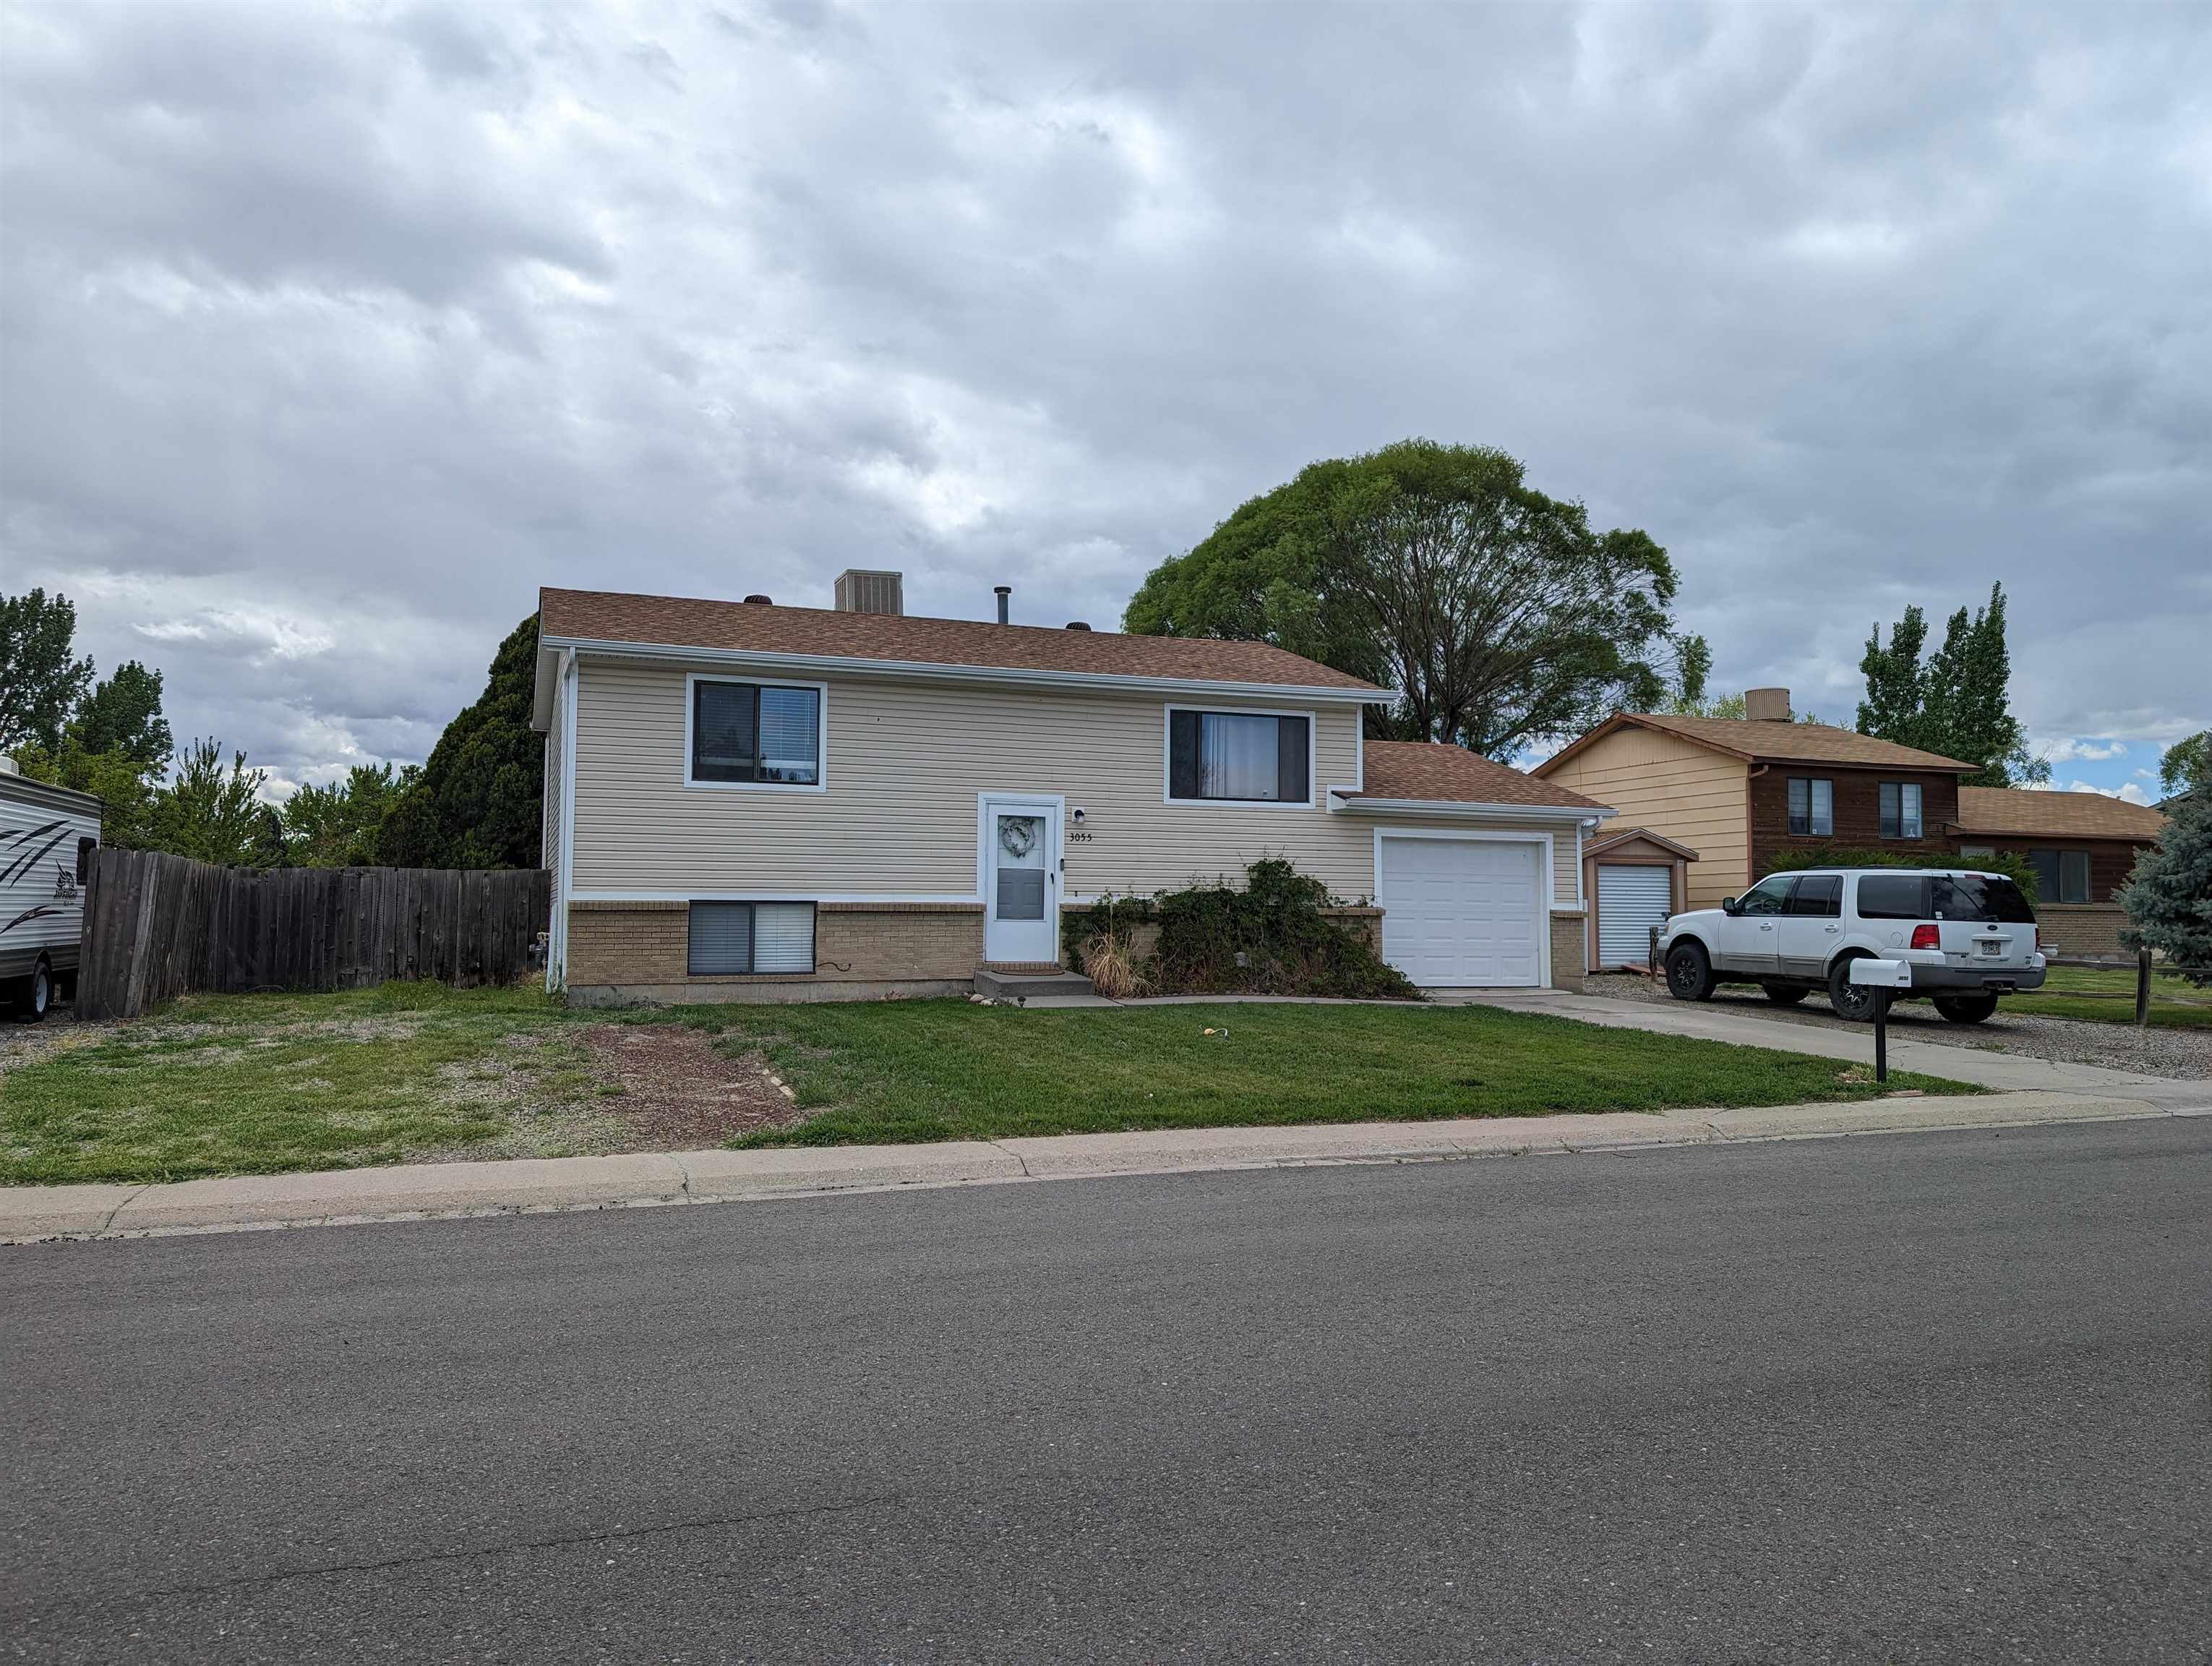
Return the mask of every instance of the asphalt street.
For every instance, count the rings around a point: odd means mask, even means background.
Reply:
[[[709,1207],[45,1245],[0,1251],[2,1648],[34,1661],[1936,1660],[2203,1662],[2212,1649],[2212,1119],[1538,1158],[1020,1184]]]

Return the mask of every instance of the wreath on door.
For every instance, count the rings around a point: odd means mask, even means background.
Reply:
[[[999,834],[1002,849],[1009,855],[1018,860],[1026,857],[1036,847],[1042,821],[1042,818],[1006,816],[999,819]]]

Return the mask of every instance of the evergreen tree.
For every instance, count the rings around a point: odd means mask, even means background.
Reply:
[[[534,613],[504,639],[491,664],[485,693],[449,724],[422,769],[386,816],[376,839],[377,860],[390,866],[468,868],[540,866],[544,740],[531,726],[538,620]]]
[[[2212,793],[2196,791],[2172,808],[2158,845],[2140,854],[2130,880],[2118,895],[2130,921],[2121,939],[2130,948],[2148,947],[2164,955],[2181,974],[2200,987],[2212,987]]]
[[[267,771],[246,767],[243,751],[234,752],[226,771],[220,742],[211,738],[188,745],[179,761],[173,781],[155,794],[149,816],[149,848],[222,866],[272,866],[281,865],[283,854],[281,824],[273,808],[261,800]]]

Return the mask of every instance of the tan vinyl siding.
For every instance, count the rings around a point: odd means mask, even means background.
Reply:
[[[1687,908],[1708,908],[1745,888],[1748,860],[1747,766],[1742,760],[1668,734],[1630,727],[1603,738],[1543,775],[1616,809],[1608,832],[1641,826],[1696,848],[1700,857],[1686,869]]]
[[[684,669],[595,659],[581,666],[578,684],[574,886],[579,895],[737,893],[972,897],[976,894],[977,793],[987,790],[1064,795],[1071,818],[1066,853],[1066,897],[1143,893],[1240,874],[1249,860],[1281,854],[1348,900],[1371,895],[1374,821],[1327,811],[1326,788],[1356,784],[1356,708],[1316,708],[1310,809],[1164,803],[1166,700],[1160,697],[975,688],[908,680],[833,679],[828,684],[826,792],[786,792],[685,787]],[[1557,832],[1558,882],[1563,907],[1575,894],[1572,825]],[[1293,709],[1287,702],[1252,702],[1248,709]],[[1071,824],[1076,806],[1087,812],[1082,830]],[[1220,710],[1238,702],[1192,701]]]

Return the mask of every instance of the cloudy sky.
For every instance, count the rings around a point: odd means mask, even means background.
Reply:
[[[100,668],[137,656],[165,669],[175,727],[244,746],[283,784],[426,752],[544,582],[824,605],[844,565],[903,569],[910,611],[984,617],[1002,581],[1029,622],[1112,621],[1145,571],[1308,462],[1414,435],[1510,449],[1540,486],[1667,545],[1723,687],[1782,682],[1819,714],[1850,721],[1867,629],[1914,601],[1937,613],[2007,587],[2018,708],[2066,783],[2142,794],[2160,748],[2212,716],[2212,8],[1465,7],[842,7],[0,5],[0,584],[65,590]]]

